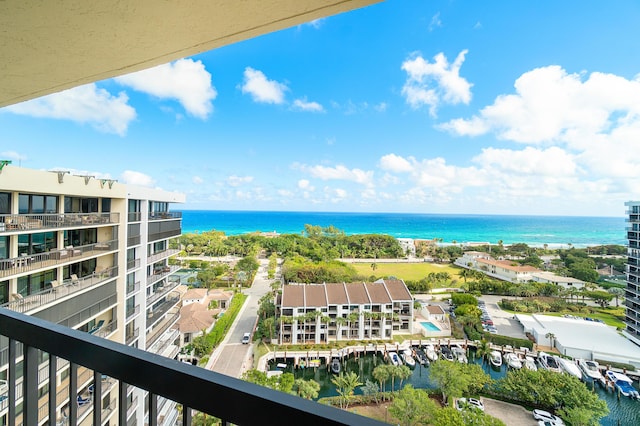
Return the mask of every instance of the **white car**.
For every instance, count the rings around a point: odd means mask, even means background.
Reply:
[[[457,410],[461,411],[466,408],[470,408],[477,409],[484,411],[484,404],[479,400],[475,398],[460,398],[456,400],[455,405]]]
[[[534,409],[532,413],[535,419],[540,421],[547,422],[553,426],[563,426],[564,424],[563,420],[556,416],[546,411],[538,409]]]
[[[247,332],[246,334],[245,332],[242,338],[242,344],[249,344],[251,336],[251,334]]]

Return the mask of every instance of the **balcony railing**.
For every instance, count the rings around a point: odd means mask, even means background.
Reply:
[[[8,420],[10,425],[17,416],[16,408],[20,402],[16,398],[16,366],[15,349],[17,341],[24,345],[23,378],[24,393],[22,419],[25,425],[38,425],[38,388],[37,384],[38,362],[38,349],[50,354],[51,359],[58,356],[71,362],[71,372],[68,390],[68,399],[75,402],[79,389],[74,374],[78,365],[94,371],[95,397],[91,403],[94,411],[93,424],[102,424],[101,404],[102,386],[100,378],[104,375],[119,380],[119,399],[123,402],[126,398],[127,384],[149,391],[148,406],[149,426],[157,426],[157,406],[158,396],[183,404],[182,425],[190,426],[192,409],[223,419],[223,425],[231,423],[239,425],[265,424],[277,419],[279,424],[368,425],[383,425],[378,421],[237,379],[74,330],[33,317],[0,308],[0,334],[9,338],[9,345],[14,355],[9,361],[8,372]],[[75,404],[69,404],[68,425],[75,426],[78,420],[78,411]],[[118,404],[118,424],[127,425],[127,404]],[[48,404],[48,418],[56,418],[56,404]],[[55,390],[56,375],[50,376],[49,387]]]
[[[74,294],[82,290],[96,286],[117,276],[118,270],[117,266],[102,271],[76,279],[78,280],[71,279],[63,281],[59,286],[26,296],[13,296],[19,298],[10,302],[0,305],[0,307],[7,308],[14,311],[21,312],[28,312],[47,304]]]
[[[177,265],[167,266],[155,269],[153,274],[147,276],[147,286],[151,285],[172,274],[180,270],[182,268]]]
[[[180,253],[180,250],[176,249],[169,249],[158,252],[157,252],[147,257],[147,263],[150,264],[156,262],[156,261],[164,259]]]
[[[119,221],[119,213],[66,213],[62,214],[0,214],[0,232],[26,231],[66,228],[90,225],[102,225],[117,224]]]
[[[160,220],[173,219],[177,219],[182,218],[182,212],[156,212],[154,213],[150,213],[149,216],[149,220]]]
[[[57,249],[42,253],[32,254],[25,254],[18,257],[0,260],[0,278],[44,268],[55,267],[66,263],[77,262],[81,260],[103,254],[107,252],[116,250],[118,246],[118,240],[110,240],[112,241],[101,242],[77,246],[69,246],[65,248]]]
[[[158,339],[164,335],[167,330],[179,320],[180,316],[179,310],[177,309],[172,312],[167,312],[165,316],[159,317],[155,317],[155,322],[151,328],[151,332],[147,334],[146,342],[147,346],[153,345]]]

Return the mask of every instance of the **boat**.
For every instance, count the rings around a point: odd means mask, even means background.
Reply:
[[[416,348],[415,351],[415,357],[420,364],[423,365],[429,365],[430,363],[428,358],[424,350],[420,348]]]
[[[530,356],[526,356],[523,364],[525,368],[526,368],[532,371],[537,371],[537,367],[534,358]]]
[[[415,367],[416,363],[416,362],[413,356],[412,351],[411,349],[405,349],[402,353],[402,357],[405,364],[411,368]]]
[[[623,396],[625,396],[636,399],[640,398],[640,394],[633,386],[633,380],[626,375],[622,373],[618,373],[611,370],[607,370],[605,374],[607,378],[613,383]]]
[[[392,365],[399,366],[397,365],[402,365],[402,360],[401,362],[400,358],[396,352],[389,352],[388,355],[389,361]]]
[[[336,357],[333,358],[332,359],[330,365],[330,369],[332,373],[337,374],[339,374],[341,370],[341,369],[340,359]]]
[[[453,355],[456,360],[461,363],[468,363],[468,361],[465,350],[461,347],[458,345],[454,345],[451,349]]]
[[[504,360],[508,367],[515,369],[519,369],[522,368],[522,362],[515,353],[509,352],[504,355]]]
[[[498,351],[491,351],[490,356],[490,362],[494,367],[499,368],[502,366],[502,357],[500,352]]]
[[[549,371],[560,373],[563,371],[558,364],[554,357],[544,352],[538,352],[538,361],[541,367]]]
[[[450,361],[454,361],[455,359],[453,354],[450,348],[446,346],[442,346],[440,350],[442,359]]]
[[[584,374],[584,377],[589,379],[598,381],[602,383],[604,379],[602,374],[600,371],[599,365],[597,361],[588,360],[584,359],[578,359],[577,364]]]
[[[277,363],[276,368],[281,369],[286,369],[288,365],[285,363]]]
[[[432,362],[437,360],[438,359],[438,355],[433,345],[429,344],[425,346],[425,352],[428,359]]]
[[[582,380],[582,373],[580,369],[574,361],[557,356],[554,356],[554,358],[563,371],[576,377],[580,380]]]

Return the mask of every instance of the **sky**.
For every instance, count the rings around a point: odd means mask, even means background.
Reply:
[[[272,33],[132,74],[90,84],[0,109],[0,159],[12,160],[14,166],[46,170],[61,170],[185,193],[188,201],[178,209],[295,211],[622,216],[625,212],[624,201],[640,199],[640,31],[640,3],[636,1],[559,1],[392,0]]]

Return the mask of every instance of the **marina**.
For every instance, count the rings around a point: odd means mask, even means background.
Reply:
[[[401,363],[399,353],[403,353],[405,349],[411,349],[418,359],[417,354],[423,352],[426,357],[430,350],[437,356],[441,353],[442,347],[452,353],[452,348],[458,346],[464,349],[469,362],[482,365],[485,372],[495,379],[499,379],[505,375],[509,369],[506,360],[503,362],[505,355],[511,353],[524,362],[523,367],[532,369],[543,368],[540,363],[539,354],[555,361],[551,354],[494,345],[490,346],[495,355],[496,363],[485,363],[475,356],[475,343],[470,341],[449,339],[410,340],[399,344],[374,344],[354,346],[337,350],[295,351],[285,351],[279,350],[268,354],[261,358],[259,365],[266,370],[280,369],[283,364],[287,366],[284,371],[293,373],[296,378],[313,379],[320,384],[319,398],[338,395],[331,381],[333,374],[329,366],[334,358],[339,360],[341,371],[357,373],[361,381],[374,380],[372,376],[373,369],[380,364],[389,363],[390,353],[394,353]],[[601,381],[588,378],[583,373],[583,379],[588,387],[607,403],[610,411],[609,415],[600,420],[602,425],[609,426],[640,424],[640,407],[638,400],[624,395],[611,381],[605,378]],[[415,387],[432,389],[436,387],[430,379],[429,364],[417,362],[412,374],[403,384],[410,384]],[[626,376],[632,380],[631,388],[626,391],[628,395],[632,395],[631,389],[637,392],[638,373],[627,372]],[[307,368],[308,362],[300,363],[304,359],[315,359],[320,361],[320,367]],[[395,390],[400,389],[401,383],[395,382]],[[599,371],[606,372],[605,367],[598,365]],[[357,388],[354,393],[361,394],[361,390]]]

